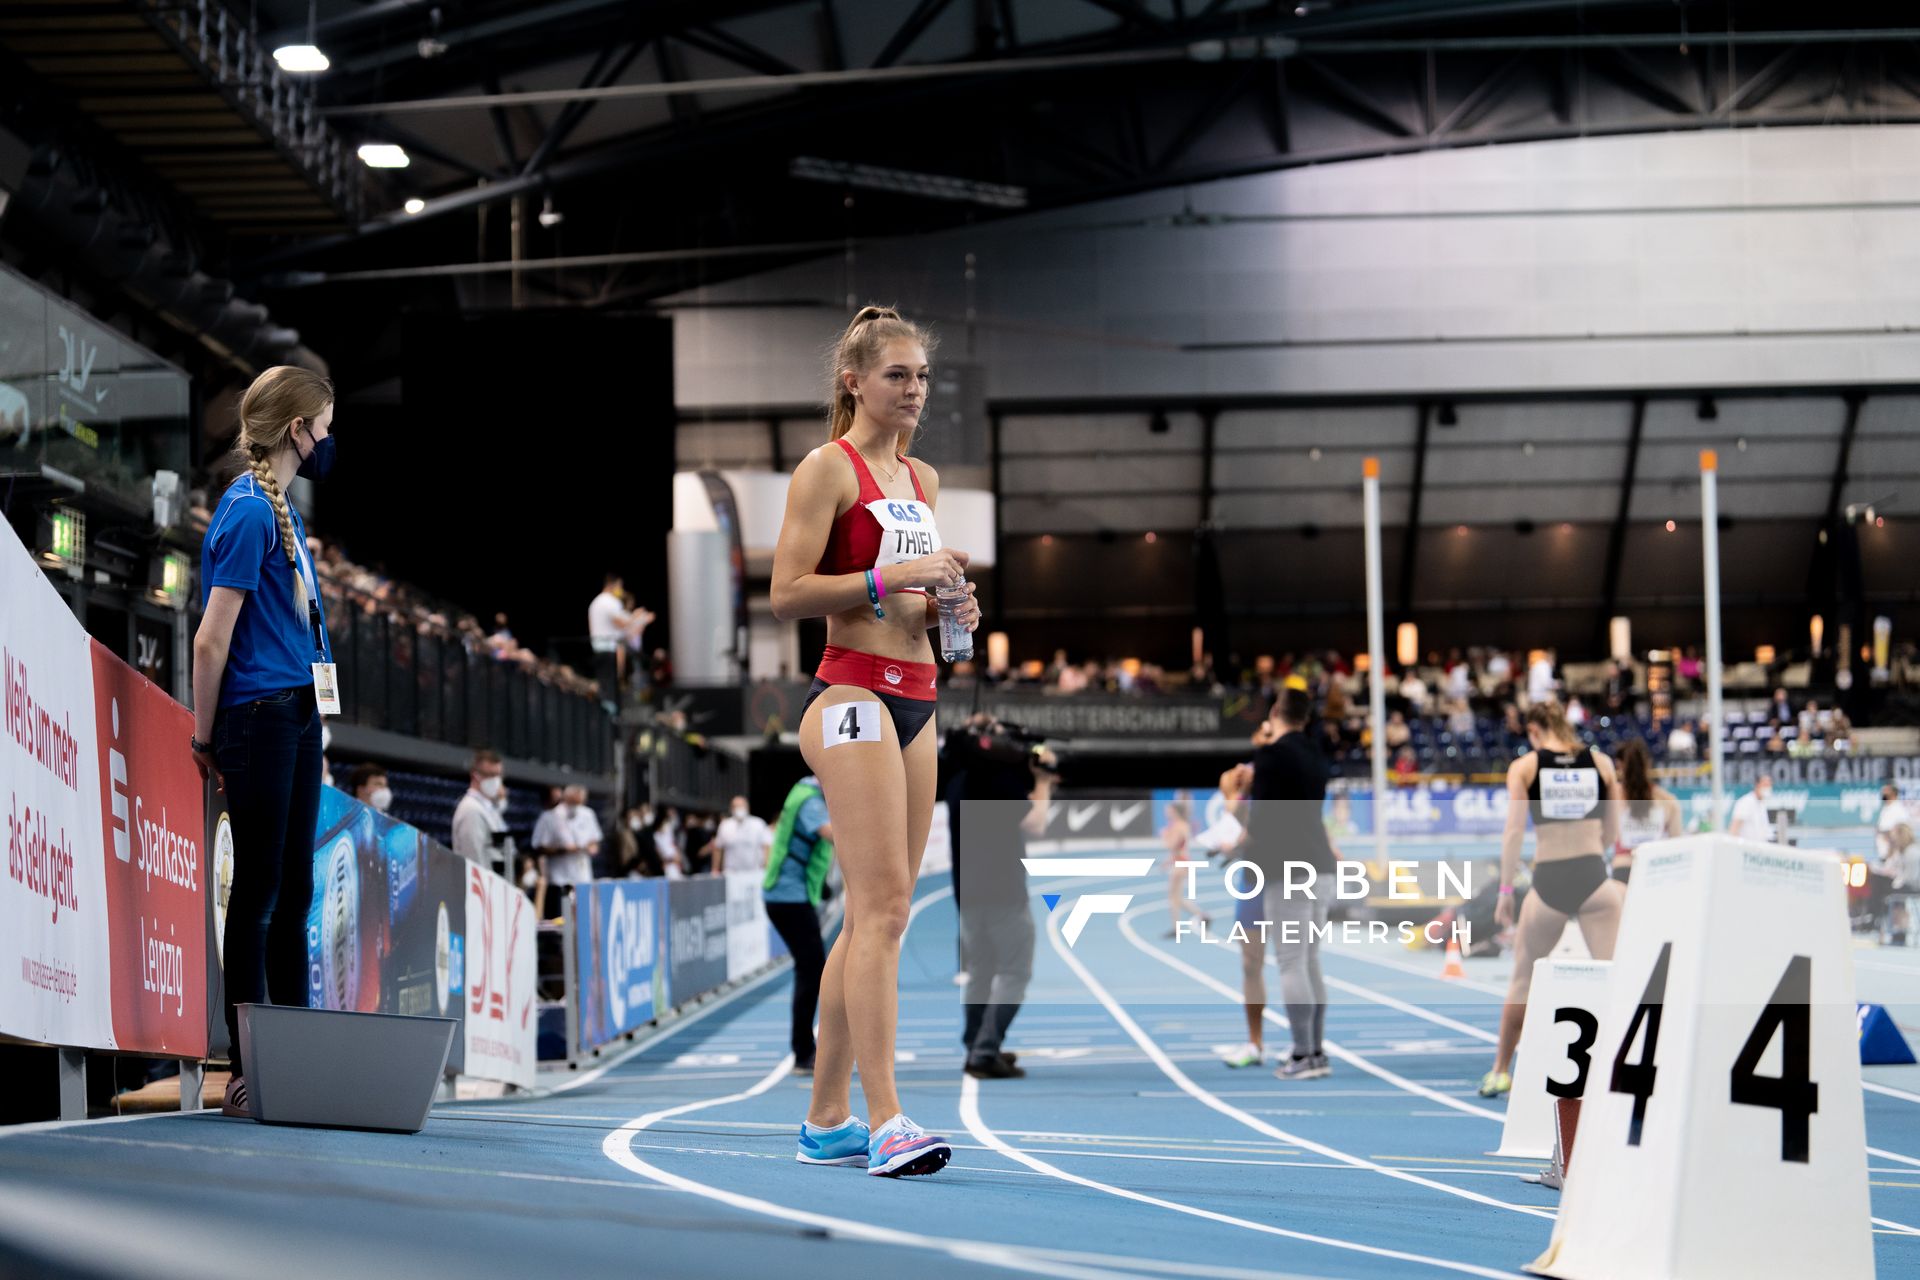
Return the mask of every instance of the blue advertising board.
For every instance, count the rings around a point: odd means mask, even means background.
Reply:
[[[576,967],[579,997],[578,1052],[595,1048],[655,1019],[669,1008],[667,949],[667,884],[657,880],[596,881],[577,888],[574,896]]]

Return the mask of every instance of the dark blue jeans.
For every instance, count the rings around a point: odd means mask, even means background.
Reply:
[[[300,687],[220,709],[214,725],[213,750],[224,780],[234,840],[234,873],[229,894],[224,943],[225,1007],[234,1073],[242,1072],[236,1005],[243,1003],[271,1003],[304,1006],[308,1003],[307,922],[313,890],[314,845],[322,768],[321,723],[312,687]]]

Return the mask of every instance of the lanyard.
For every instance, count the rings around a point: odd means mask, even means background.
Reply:
[[[323,663],[330,660],[326,645],[324,625],[318,601],[317,585],[305,546],[298,546],[296,550],[296,571],[304,580],[307,587],[308,613],[307,620],[313,636],[316,658]]]

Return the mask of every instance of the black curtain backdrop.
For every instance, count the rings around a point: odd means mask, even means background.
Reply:
[[[403,407],[340,405],[336,411],[340,458],[333,477],[318,490],[316,531],[343,544],[348,556],[476,613],[491,632],[494,612],[505,611],[520,642],[587,669],[586,610],[607,571],[620,572],[639,602],[660,616],[645,636],[649,649],[667,644],[666,536],[671,526],[675,421],[671,321],[656,316],[612,316],[569,310],[523,310],[470,315],[418,312],[404,318]]]

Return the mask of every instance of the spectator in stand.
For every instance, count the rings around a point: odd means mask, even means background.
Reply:
[[[1788,754],[1788,744],[1782,736],[1780,729],[1775,727],[1763,745],[1764,752],[1769,755],[1784,756]]]
[[[653,652],[650,665],[649,677],[651,685],[656,688],[668,687],[672,682],[672,667],[667,650],[663,648],[656,648]]]
[[[1810,700],[1799,713],[1798,724],[1800,739],[1804,742],[1812,742],[1816,736],[1824,731],[1823,719],[1818,702]]]
[[[1632,675],[1623,669],[1618,661],[1610,659],[1606,665],[1604,704],[1608,715],[1617,715],[1626,710],[1631,694]]]
[[[1410,712],[1417,716],[1424,716],[1428,709],[1429,689],[1425,682],[1419,675],[1417,669],[1408,668],[1400,683],[1398,693],[1408,702]]]
[[[604,842],[604,833],[597,815],[591,806],[587,789],[580,784],[565,788],[562,799],[569,812],[568,823],[578,851],[588,859],[588,874],[582,879],[589,879],[603,871],[600,852]]]
[[[1576,695],[1569,699],[1566,709],[1566,717],[1570,725],[1576,729],[1585,726],[1589,719],[1589,714],[1581,699]]]
[[[741,794],[731,798],[729,815],[721,821],[706,851],[713,857],[715,872],[758,871],[764,869],[772,839],[772,830],[764,820],[751,814],[747,798]]]
[[[1447,717],[1448,731],[1456,735],[1464,735],[1472,733],[1476,727],[1475,719],[1469,703],[1465,698],[1457,698],[1450,702]]]
[[[617,710],[620,702],[620,692],[625,683],[629,640],[637,638],[655,618],[648,610],[628,611],[624,601],[624,586],[621,574],[607,573],[602,590],[591,602],[588,609],[588,629],[602,701]]]
[[[1414,778],[1419,772],[1418,762],[1412,746],[1404,746],[1398,749],[1393,761],[1393,772],[1396,777],[1406,779]]]
[[[1752,790],[1740,797],[1734,808],[1727,834],[1738,838],[1766,842],[1770,841],[1774,834],[1768,806],[1772,788],[1772,778],[1763,772],[1756,779]]]
[[[386,770],[382,766],[366,763],[355,767],[348,776],[348,789],[354,798],[379,813],[385,814],[389,811],[393,797]]]
[[[1508,684],[1512,677],[1512,665],[1506,652],[1495,649],[1487,661],[1486,669],[1487,675],[1500,685]]]
[[[1891,832],[1900,825],[1914,826],[1914,821],[1909,807],[1902,798],[1897,784],[1890,782],[1883,786],[1881,793],[1882,804],[1876,819],[1876,847],[1883,860],[1892,849]]]
[[[1397,710],[1389,713],[1385,734],[1385,744],[1389,751],[1397,751],[1409,744],[1411,736],[1410,728],[1403,714]]]
[[[475,752],[470,762],[469,788],[456,807],[452,823],[452,846],[455,853],[472,863],[509,875],[514,851],[503,813],[506,795],[501,757],[491,750],[481,749]]]
[[[1467,702],[1474,692],[1472,667],[1459,649],[1455,648],[1450,651],[1446,673],[1446,695],[1456,702]]]
[[[1557,701],[1558,682],[1554,674],[1554,662],[1549,650],[1535,650],[1528,669],[1527,690],[1530,704],[1537,705]]]
[[[699,813],[684,814],[680,837],[682,859],[690,875],[710,874],[714,869],[708,850],[714,833],[710,816]]]
[[[1691,761],[1696,758],[1698,750],[1698,742],[1689,722],[1682,720],[1676,720],[1667,740],[1667,753],[1670,758],[1679,761]]]
[[[591,880],[591,858],[583,847],[576,821],[578,807],[573,803],[574,788],[562,790],[559,802],[543,812],[536,822],[532,838],[537,861],[537,876],[533,895],[537,918],[548,919],[545,907],[549,887],[557,888],[556,902],[573,891],[571,886]]]
[[[1698,683],[1702,677],[1703,665],[1696,646],[1686,646],[1675,663],[1675,674],[1678,679],[1690,683]]]
[[[1827,727],[1827,745],[1830,750],[1839,753],[1851,753],[1853,725],[1843,708],[1836,706],[1831,713],[1830,721]]]
[[[662,866],[665,877],[670,880],[684,879],[688,870],[679,850],[679,819],[677,810],[669,806],[660,815],[651,829],[651,836],[658,860]]]
[[[1787,691],[1784,687],[1775,687],[1768,711],[1769,719],[1781,725],[1795,724],[1796,720]]]

